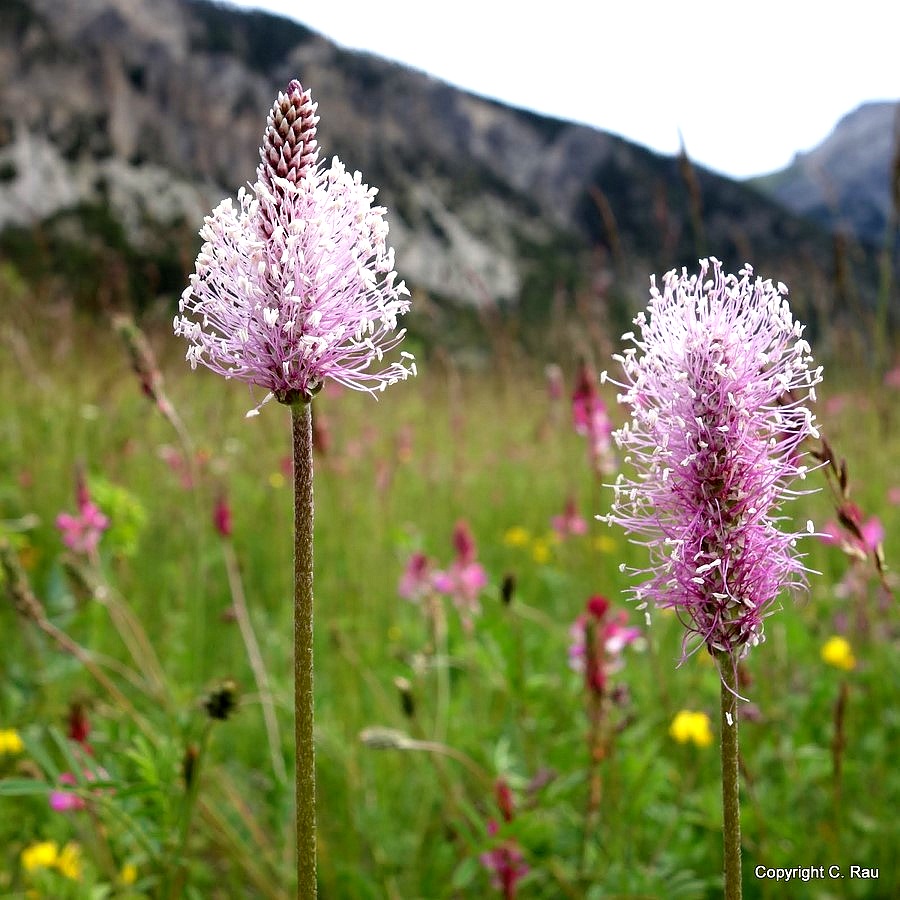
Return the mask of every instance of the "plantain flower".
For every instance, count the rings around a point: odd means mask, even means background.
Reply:
[[[669,271],[660,292],[652,278],[649,307],[634,320],[639,332],[624,335],[634,346],[615,356],[624,371],[619,402],[630,408],[631,420],[613,435],[635,474],[618,476],[611,512],[604,520],[620,525],[649,548],[649,566],[631,571],[647,580],[630,590],[640,607],[674,608],[686,628],[682,653],[689,654],[692,644],[739,657],[764,639],[763,622],[783,587],[803,585],[806,571],[795,549],[799,533],[780,527],[784,520],[776,513],[782,501],[796,494],[788,485],[808,474],[800,453],[803,440],[818,434],[806,400],[815,400],[815,386],[821,379],[821,368],[811,368],[810,345],[802,338],[803,326],[792,318],[785,285],[756,277],[748,265],[736,276],[724,274],[717,259],[701,260],[699,276]]]
[[[397,330],[397,318],[409,309],[408,289],[395,278],[393,250],[386,245],[388,231],[384,208],[372,204],[377,191],[363,183],[360,173],[349,174],[336,156],[328,168],[318,162],[316,105],[295,79],[273,104],[260,151],[261,160],[253,188],[239,190],[237,208],[226,198],[206,219],[200,234],[204,241],[190,283],[182,296],[173,330],[190,342],[186,357],[194,369],[199,363],[222,375],[268,390],[260,406],[273,396],[285,404],[309,400],[329,378],[348,387],[373,392],[416,372],[410,353],[379,369],[385,354],[401,341],[405,331]]]

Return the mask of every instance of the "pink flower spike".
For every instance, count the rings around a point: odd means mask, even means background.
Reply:
[[[531,870],[524,860],[523,854],[514,841],[509,841],[496,848],[479,856],[482,866],[491,872],[491,884],[494,889],[500,892],[505,900],[514,900],[517,892],[517,883]],[[497,825],[493,821],[488,824],[489,835],[497,834]]]
[[[81,494],[79,513],[75,515],[61,513],[57,516],[56,525],[61,532],[64,544],[70,549],[77,553],[91,554],[95,552],[103,532],[109,527],[109,520],[89,498],[85,489]]]
[[[455,549],[457,562],[463,566],[475,560],[477,553],[475,541],[468,524],[464,521],[459,521],[454,528],[453,537],[453,545]]]
[[[608,600],[598,595],[589,599],[584,613],[577,618],[570,629],[569,665],[574,670],[584,674],[586,689],[600,696],[605,693],[609,675],[619,671],[623,664],[622,655],[624,648],[641,638],[639,629],[626,626],[627,617],[624,611],[611,614]]]
[[[422,552],[416,552],[411,555],[398,585],[398,593],[401,598],[417,603],[421,598],[427,594],[431,586],[431,580],[430,572],[431,564],[428,558]]]
[[[585,364],[581,365],[572,399],[572,408],[573,422],[576,433],[588,438],[588,451],[592,466],[599,473],[611,473],[616,468],[611,444],[612,428],[607,412],[606,406],[599,394],[596,376],[592,368]]]
[[[790,483],[807,475],[801,447],[806,438],[819,436],[807,403],[815,398],[814,386],[821,382],[821,368],[814,368],[809,345],[802,337],[803,326],[792,318],[785,285],[754,277],[748,265],[737,276],[725,274],[717,259],[701,260],[699,274],[667,272],[660,292],[652,278],[648,310],[635,318],[636,331],[622,337],[634,345],[615,357],[623,370],[619,401],[630,409],[631,421],[613,435],[617,444],[631,457],[636,473],[630,478],[620,474],[607,523],[619,525],[648,546],[650,558],[645,583],[630,589],[640,607],[674,608],[687,625],[682,654],[689,654],[692,635],[711,650],[743,655],[764,639],[763,623],[782,588],[803,586],[807,571],[795,549],[798,540],[813,529],[781,531],[777,509],[795,493]]]
[[[579,514],[577,504],[574,497],[568,497],[564,511],[561,515],[552,517],[551,526],[558,536],[563,539],[570,536],[581,536],[587,533],[588,527],[587,521]]]
[[[228,538],[232,535],[232,513],[231,508],[225,495],[221,493],[215,503],[213,514],[213,523],[216,530],[221,537]]]
[[[204,241],[189,286],[182,295],[173,331],[188,341],[187,359],[194,369],[199,363],[218,373],[260,387],[269,392],[252,413],[273,396],[285,404],[310,401],[327,380],[373,393],[415,373],[415,363],[409,353],[400,353],[401,360],[378,369],[385,354],[401,342],[405,332],[397,329],[398,317],[409,310],[409,293],[403,282],[397,282],[392,249],[388,247],[385,209],[374,205],[376,190],[364,184],[360,173],[349,174],[336,156],[328,168],[318,162],[316,103],[295,79],[274,102],[262,144],[256,182],[250,190],[239,190],[237,208],[227,198],[206,219],[200,234]]]

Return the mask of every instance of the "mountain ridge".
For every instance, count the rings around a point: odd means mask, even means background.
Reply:
[[[895,192],[900,196],[900,100],[865,102],[842,117],[824,141],[811,150],[796,154],[789,167],[751,181],[754,185],[793,212],[808,218],[831,230],[840,230],[870,243],[879,244],[884,240],[894,205],[900,205],[893,199]]]
[[[126,289],[146,302],[154,295],[176,296],[197,245],[196,231],[212,206],[253,178],[265,115],[277,90],[297,75],[320,105],[319,144],[380,189],[402,278],[444,303],[503,304],[545,317],[558,290],[570,297],[605,283],[599,300],[622,308],[620,318],[627,319],[627,296],[646,293],[647,273],[695,263],[699,256],[715,255],[735,269],[749,259],[761,273],[792,285],[802,301],[809,268],[830,273],[834,263],[831,237],[750,186],[658,154],[603,131],[514,108],[462,91],[415,70],[337,46],[299,23],[270,14],[235,9],[201,0],[158,0],[152,6],[117,0],[9,0],[0,13],[0,224],[0,251],[35,276],[81,260],[82,268],[66,276],[87,295],[107,290],[110,255],[125,260]],[[76,247],[71,238],[80,228],[89,238]]]

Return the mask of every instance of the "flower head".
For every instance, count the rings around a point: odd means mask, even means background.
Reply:
[[[284,403],[310,400],[328,378],[353,389],[375,391],[415,373],[411,355],[376,372],[371,369],[405,334],[397,329],[397,318],[409,309],[408,292],[403,282],[395,283],[393,251],[385,244],[388,231],[384,208],[373,205],[376,190],[363,183],[360,173],[349,174],[336,156],[328,169],[317,162],[316,105],[295,79],[273,104],[260,152],[261,160],[252,191],[240,190],[237,210],[227,198],[208,216],[200,233],[204,241],[188,288],[184,291],[173,329],[189,341],[187,358],[195,369],[199,362],[217,373],[261,387]]]
[[[81,854],[79,845],[69,842],[61,850],[55,841],[41,841],[34,843],[23,849],[21,856],[22,867],[28,872],[33,872],[37,870],[55,868],[66,877],[72,880],[78,880],[81,875]]]
[[[856,666],[856,660],[849,642],[841,636],[831,636],[821,648],[821,658],[827,664],[846,671],[852,671]]]
[[[0,729],[0,756],[7,755],[13,755],[22,753],[24,749],[24,744],[19,733],[16,729]]]
[[[481,612],[479,598],[488,581],[484,567],[477,560],[477,549],[474,537],[467,523],[461,520],[455,526],[452,538],[456,556],[446,570],[435,572],[432,578],[432,586],[439,593],[450,596],[460,613],[464,625],[470,629],[472,622],[472,616]]]
[[[612,428],[606,406],[599,393],[594,369],[586,364],[581,364],[572,398],[572,412],[574,428],[577,434],[587,437],[589,457],[596,473],[610,473],[614,471],[615,465],[611,442]]]
[[[49,868],[55,865],[59,855],[59,847],[55,841],[41,841],[30,844],[21,851],[21,861],[25,870],[30,872],[43,868]]]
[[[698,747],[706,747],[712,744],[713,738],[709,716],[705,713],[683,710],[677,713],[669,729],[670,735],[680,744],[691,743]]]
[[[810,345],[802,338],[803,326],[792,319],[784,285],[756,278],[748,265],[736,276],[724,274],[718,260],[701,260],[699,275],[667,273],[661,293],[652,278],[649,309],[635,318],[641,336],[623,335],[635,345],[616,357],[625,372],[618,401],[630,407],[632,419],[614,434],[636,471],[631,480],[620,474],[608,520],[643,538],[650,552],[650,566],[634,572],[649,578],[631,591],[643,609],[650,603],[677,611],[686,627],[685,654],[690,635],[698,635],[710,650],[742,653],[763,639],[763,621],[782,587],[802,584],[806,570],[794,550],[799,533],[779,531],[775,509],[792,493],[788,483],[807,474],[799,447],[806,437],[818,435],[805,400],[813,400],[822,369],[811,369]]]
[[[622,668],[621,654],[625,647],[639,639],[640,631],[636,628],[626,626],[627,616],[623,610],[611,615],[609,601],[600,596],[593,596],[588,600],[585,612],[576,619],[570,629],[571,644],[569,650],[569,663],[571,668],[584,674],[587,690],[599,695],[605,692],[609,675]]]
[[[401,598],[417,603],[424,596],[428,594],[431,588],[431,562],[425,554],[420,552],[414,552],[410,557],[398,585],[398,593]]]
[[[49,798],[50,807],[57,812],[71,812],[85,809],[87,805],[85,799],[75,792],[63,790],[55,790],[50,793]],[[72,773],[62,772],[58,778],[60,785],[75,786],[79,783]]]
[[[562,539],[571,536],[578,536],[586,534],[588,529],[587,521],[580,515],[577,502],[571,495],[567,500],[562,514],[552,517],[551,526],[556,534]]]
[[[830,521],[826,524],[820,537],[825,543],[836,544],[849,556],[864,560],[870,553],[877,553],[884,538],[884,528],[878,516],[872,516],[863,522],[863,513],[856,504],[847,501],[842,503],[838,509],[839,522]]]
[[[483,867],[491,872],[491,884],[494,889],[502,893],[505,900],[513,900],[517,892],[517,882],[531,871],[529,867],[524,861],[524,856],[515,841],[507,841],[493,849],[481,855],[479,859]],[[490,820],[488,824],[488,833],[493,836],[499,831],[496,821]]]
[[[83,474],[79,471],[76,478],[76,497],[78,508],[77,514],[61,513],[56,517],[56,525],[62,535],[64,544],[74,552],[89,555],[96,551],[101,537],[110,525],[109,520],[92,500]]]

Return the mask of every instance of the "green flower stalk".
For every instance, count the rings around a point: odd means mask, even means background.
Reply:
[[[204,240],[190,284],[182,296],[173,330],[190,342],[186,357],[195,369],[199,363],[226,377],[238,379],[267,392],[250,416],[272,397],[292,408],[295,494],[294,619],[298,896],[306,900],[316,897],[316,828],[313,677],[313,470],[310,402],[328,378],[350,388],[374,393],[417,372],[412,355],[401,351],[400,360],[382,367],[385,354],[401,341],[405,332],[397,328],[398,317],[409,310],[409,293],[402,281],[397,283],[384,208],[373,205],[376,190],[363,183],[360,173],[349,174],[336,156],[328,168],[318,163],[317,105],[295,79],[272,105],[262,143],[256,182],[251,191],[239,191],[239,210],[226,198],[206,220],[200,234]]]
[[[792,317],[785,286],[755,276],[748,265],[737,276],[725,274],[718,259],[701,261],[699,274],[667,272],[660,290],[652,279],[649,307],[635,318],[636,331],[622,336],[633,345],[616,357],[622,368],[621,382],[606,378],[620,387],[619,402],[629,407],[632,419],[613,435],[635,474],[618,476],[608,522],[620,525],[649,549],[649,565],[631,572],[646,579],[631,589],[640,609],[652,607],[673,609],[684,626],[683,657],[703,647],[715,658],[722,682],[721,722],[725,840],[725,897],[737,900],[741,895],[738,787],[738,730],[736,673],[739,660],[765,639],[764,624],[783,588],[803,586],[807,570],[796,548],[799,539],[815,531],[811,522],[800,532],[784,528],[779,506],[798,493],[791,484],[807,475],[802,444],[818,434],[807,401],[813,401],[822,368],[814,368],[809,344],[802,338],[803,326]]]

